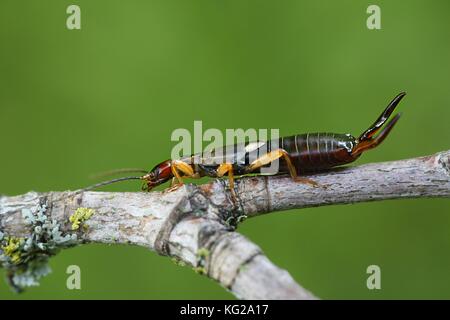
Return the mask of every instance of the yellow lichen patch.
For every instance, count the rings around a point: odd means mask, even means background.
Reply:
[[[81,224],[90,218],[95,212],[93,209],[80,207],[76,210],[74,214],[72,214],[69,218],[69,220],[72,224],[72,230],[78,230]]]
[[[173,263],[174,263],[178,266],[181,266],[182,267],[186,266],[186,263],[183,261],[175,257],[174,257],[171,259]]]
[[[197,251],[197,257],[200,259],[204,259],[208,257],[210,252],[209,251],[209,250],[203,247],[201,248]]]
[[[197,273],[201,275],[206,275],[207,273],[207,271],[205,267],[197,266],[199,267],[194,267],[193,270]]]
[[[5,238],[6,242],[6,245],[1,246],[1,248],[5,256],[8,256],[11,260],[11,262],[15,264],[19,264],[21,261],[21,253],[19,249],[21,244],[22,243],[24,239],[22,238],[11,237],[7,237]]]

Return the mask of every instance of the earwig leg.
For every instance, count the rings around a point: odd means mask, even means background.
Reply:
[[[177,178],[173,177],[171,180],[170,187],[172,187],[176,185]]]
[[[193,168],[188,164],[182,161],[177,160],[173,160],[172,162],[171,169],[173,174],[179,182],[180,183],[182,184],[183,182],[181,177],[180,172],[184,175],[182,176],[190,177],[194,177],[195,175]]]
[[[178,184],[174,184],[164,190],[163,193],[166,193],[171,192],[176,190],[182,186],[183,186],[183,183],[176,183]]]
[[[296,182],[306,184],[308,184],[314,187],[317,187],[322,186],[320,185],[315,181],[311,179],[297,176],[296,177],[292,177],[292,179]],[[326,186],[322,185],[325,188],[326,188]]]
[[[173,160],[172,163],[171,167],[172,173],[174,176],[171,183],[171,187],[165,190],[168,192],[173,191],[177,189],[184,184],[182,177],[183,176],[191,178],[195,178],[198,177],[190,165],[182,161],[177,160]],[[175,180],[179,181],[177,182],[179,183],[175,183]]]
[[[232,164],[226,163],[220,164],[217,170],[217,176],[220,177],[225,176],[223,175],[228,174],[229,184],[229,185],[234,203],[235,201],[236,203],[237,197],[234,188],[234,179],[233,168]]]
[[[263,155],[251,163],[249,167],[249,171],[252,171],[268,164],[282,157],[286,161],[290,175],[294,181],[311,185],[317,187],[318,183],[310,179],[298,176],[296,168],[293,164],[288,152],[283,149],[277,149]]]

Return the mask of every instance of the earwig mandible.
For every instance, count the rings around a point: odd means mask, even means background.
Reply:
[[[124,177],[99,183],[84,189],[84,191],[121,181],[137,179],[143,181],[143,190],[148,191],[172,179],[172,188],[176,188],[184,183],[182,178],[193,178],[208,177],[219,178],[228,175],[230,191],[235,200],[234,177],[249,174],[261,174],[261,169],[276,160],[280,159],[279,174],[289,173],[294,181],[314,186],[318,185],[314,180],[299,176],[307,172],[320,171],[351,163],[360,157],[362,153],[379,145],[385,139],[399,119],[401,114],[396,114],[392,119],[376,137],[375,135],[387,121],[400,101],[407,94],[403,92],[396,96],[373,124],[357,138],[349,134],[328,133],[324,132],[300,134],[263,142],[250,142],[245,144],[244,148],[238,148],[238,145],[223,147],[220,153],[222,155],[232,149],[232,163],[222,162],[224,163],[211,164],[210,157],[219,152],[214,150],[205,158],[203,154],[196,154],[177,160],[167,160],[160,163],[148,172],[143,169],[120,169],[120,172],[129,171],[145,173],[141,176]],[[251,163],[248,159],[254,159]],[[262,154],[258,153],[263,150]]]

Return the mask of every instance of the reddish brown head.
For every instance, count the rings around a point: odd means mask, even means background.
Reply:
[[[164,183],[173,177],[171,166],[171,160],[167,160],[157,165],[149,172],[140,178],[145,181],[142,189],[146,191],[149,191],[155,187]]]

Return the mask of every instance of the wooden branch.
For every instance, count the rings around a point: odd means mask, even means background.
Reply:
[[[239,205],[235,206],[231,199],[226,180],[215,180],[208,184],[196,186],[190,184],[171,192],[131,193],[93,192],[76,193],[70,192],[28,193],[20,196],[0,198],[0,232],[4,237],[2,246],[4,266],[13,271],[38,256],[54,254],[54,247],[91,242],[104,243],[123,243],[143,246],[193,267],[198,271],[217,281],[239,298],[248,299],[315,299],[313,295],[296,283],[288,273],[272,264],[258,246],[234,231],[234,227],[244,218],[275,211],[316,206],[400,198],[435,197],[450,197],[450,150],[431,156],[406,160],[372,164],[320,173],[311,177],[322,186],[314,187],[294,182],[288,177],[281,176],[261,177],[248,177],[237,180],[236,187]],[[77,221],[85,226],[74,231],[69,219],[78,208],[92,209],[94,213],[87,221]],[[5,241],[18,238],[30,239],[28,247],[20,248],[7,254]],[[30,210],[38,217],[38,211],[46,216],[30,221]],[[17,267],[10,259],[16,253]],[[41,229],[51,230],[43,238]],[[42,227],[36,232],[36,224]],[[53,219],[52,229],[48,226]]]
[[[249,217],[275,211],[330,205],[345,204],[403,198],[417,198],[450,197],[450,150],[429,156],[397,161],[378,163],[342,168],[309,177],[319,183],[322,187],[315,188],[308,185],[295,183],[288,177],[253,178],[242,179],[238,186],[238,191],[245,214]]]
[[[187,185],[171,193],[152,192],[148,193],[126,193],[88,192],[76,194],[53,192],[40,194],[33,192],[14,197],[4,197],[0,199],[0,224],[2,232],[10,237],[21,238],[34,237],[33,230],[25,221],[23,211],[32,210],[44,203],[52,204],[46,211],[47,219],[59,221],[59,227],[63,234],[74,234],[69,217],[79,208],[93,209],[95,213],[85,222],[86,230],[82,228],[76,231],[77,237],[76,244],[97,242],[104,243],[132,244],[146,247],[163,255],[171,256],[181,263],[193,266],[197,272],[206,274],[239,297],[245,299],[313,299],[312,295],[296,283],[288,273],[272,264],[257,246],[243,236],[237,233],[221,219],[225,212],[221,212],[221,208],[210,202],[201,189],[192,185]]]

